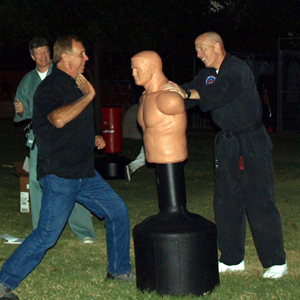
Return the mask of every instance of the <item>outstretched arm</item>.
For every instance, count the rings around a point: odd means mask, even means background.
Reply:
[[[67,105],[62,106],[58,108],[53,111],[48,115],[48,119],[55,127],[60,128],[64,127],[68,123],[78,116],[88,105],[93,99],[95,95],[95,91],[93,87],[90,83],[81,73],[77,75],[76,83],[84,95],[83,97],[72,103]]]
[[[184,89],[183,89],[175,83],[171,81],[168,82],[168,83],[163,86],[162,90],[167,90],[178,93],[184,99],[188,99],[186,98],[193,99],[200,99],[200,96],[197,91],[193,89],[189,90],[191,93],[190,97],[188,97],[188,95]]]

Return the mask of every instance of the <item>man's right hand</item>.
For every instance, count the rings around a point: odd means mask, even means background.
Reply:
[[[184,89],[179,86],[175,83],[171,81],[168,82],[168,83],[163,86],[162,90],[164,91],[168,90],[169,91],[178,93],[183,99],[187,99],[188,97],[188,95]],[[196,100],[200,99],[200,96],[196,89],[189,89],[190,93],[191,91],[190,99],[196,99]]]
[[[76,83],[78,87],[84,95],[88,95],[94,97],[95,95],[95,91],[93,87],[89,81],[81,74],[78,73],[76,79]]]
[[[15,112],[21,116],[23,115],[24,111],[24,106],[22,102],[17,98],[15,104],[14,102]]]
[[[168,82],[168,83],[163,86],[162,90],[164,91],[168,90],[169,91],[178,93],[184,100],[186,98],[186,94],[184,90],[179,86],[175,83],[171,81]]]

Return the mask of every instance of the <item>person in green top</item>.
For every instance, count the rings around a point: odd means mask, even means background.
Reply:
[[[15,113],[14,121],[17,122],[32,118],[33,110],[33,97],[37,88],[43,79],[52,72],[53,64],[50,58],[50,51],[48,41],[44,38],[36,37],[30,41],[29,46],[30,57],[36,62],[36,68],[26,74],[21,81],[17,89],[14,101]],[[37,162],[37,154],[38,148],[34,141],[33,131],[30,129],[28,136],[26,145],[30,148],[30,158],[29,185],[31,210],[33,229],[37,228],[41,206],[42,192],[37,176],[36,168]],[[71,228],[75,235],[86,244],[93,243],[95,236],[93,225],[90,212],[84,207],[78,203],[76,203],[68,221]]]

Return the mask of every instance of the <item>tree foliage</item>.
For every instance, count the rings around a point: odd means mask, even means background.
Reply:
[[[278,38],[287,37],[299,38],[300,32],[300,25],[298,21],[300,13],[300,0],[219,0],[219,2],[224,8],[215,14],[216,18],[217,31],[219,31],[222,36],[226,37],[226,43],[228,49],[232,51],[261,53],[277,53]]]
[[[101,80],[126,80],[131,79],[130,57],[138,52],[146,49],[157,51],[163,59],[165,73],[170,80],[180,83],[193,79],[196,59],[194,47],[194,40],[201,33],[207,31],[217,31],[223,38],[227,51],[242,52],[251,52],[276,53],[278,37],[299,37],[300,32],[298,18],[300,14],[300,0],[162,0],[143,1],[139,0],[7,0],[1,0],[0,5],[0,65],[15,69],[22,69],[25,61],[30,62],[27,45],[32,38],[38,36],[46,37],[52,45],[59,35],[71,33],[81,36],[83,40],[90,58],[86,72],[96,89],[95,108],[98,117],[100,109],[99,93]]]
[[[157,51],[162,57],[165,64],[165,71],[168,77],[178,81],[190,80],[193,75],[192,71],[195,57],[194,42],[196,36],[205,31],[218,31],[224,39],[227,51],[276,53],[278,37],[299,37],[299,26],[298,18],[300,11],[300,0],[220,0],[216,1],[202,0],[187,0],[183,1],[169,0],[154,0],[150,1],[130,0],[62,0],[58,1],[48,0],[2,0],[0,4],[0,27],[1,33],[0,50],[16,47],[25,43],[27,45],[29,40],[35,36],[44,36],[53,44],[59,34],[74,33],[80,35],[83,39],[91,61],[90,66],[92,74],[96,74],[97,80],[110,79],[130,79],[130,57],[139,51],[149,49]]]

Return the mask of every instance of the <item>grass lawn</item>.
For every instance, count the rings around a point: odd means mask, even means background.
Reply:
[[[300,160],[299,156],[300,135],[271,134],[274,147],[275,190],[277,205],[282,217],[285,245],[289,267],[289,274],[280,280],[268,280],[261,278],[264,271],[258,259],[251,234],[248,226],[246,241],[246,271],[241,273],[220,274],[220,285],[206,298],[215,300],[258,299],[300,299]],[[137,290],[135,283],[127,283],[112,281],[104,282],[107,265],[104,221],[93,218],[96,235],[96,242],[91,245],[84,245],[76,238],[67,225],[56,245],[48,251],[42,262],[19,286],[15,291],[22,300],[62,300],[84,299],[88,300],[133,299],[183,299],[178,296],[162,296]],[[19,179],[13,175],[12,163],[16,161],[23,161],[28,152],[25,146],[25,138],[21,127],[16,127],[12,120],[0,119],[0,136],[1,140],[0,155],[0,234],[7,233],[17,237],[25,237],[31,233],[31,219],[30,214],[20,213],[19,198]],[[213,141],[215,133],[196,129],[188,129],[189,158],[185,170],[187,197],[187,207],[189,211],[199,214],[210,220],[214,221],[213,207]],[[158,207],[154,169],[150,167],[144,167],[135,173],[131,182],[123,180],[109,180],[110,184],[125,201],[128,207],[132,228],[149,216],[158,212]],[[123,155],[133,160],[139,152],[142,141],[130,140],[123,140]],[[4,244],[4,240],[0,240],[0,266],[18,246]],[[131,261],[134,271],[135,265],[133,243],[131,243]],[[184,300],[197,298],[192,296],[185,296]]]

